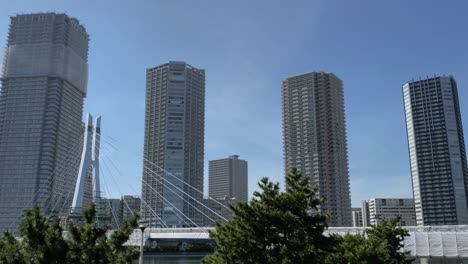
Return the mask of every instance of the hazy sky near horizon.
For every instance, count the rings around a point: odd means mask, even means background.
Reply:
[[[145,69],[174,60],[181,60],[206,71],[205,166],[205,186],[208,170],[206,161],[236,154],[249,161],[249,194],[253,192],[259,179],[266,176],[283,184],[283,173],[281,107],[281,81],[288,76],[311,71],[330,71],[342,78],[344,85],[352,206],[360,206],[360,200],[375,197],[412,197],[401,84],[411,79],[437,74],[452,74],[457,79],[463,119],[466,128],[468,113],[468,15],[468,1],[412,1],[402,0],[384,1],[366,0],[358,1],[334,0],[312,1],[251,1],[246,0],[228,1],[203,0],[159,1],[73,0],[10,1],[2,0],[0,4],[0,41],[5,45],[10,17],[18,13],[45,12],[64,12],[79,19],[90,35],[88,96],[85,101],[85,112],[102,115],[104,142],[103,175],[106,186],[104,195],[113,197],[140,192],[144,126]],[[110,176],[113,169],[110,158],[122,173],[112,172],[120,188],[116,188]],[[117,149],[110,147],[111,142]]]

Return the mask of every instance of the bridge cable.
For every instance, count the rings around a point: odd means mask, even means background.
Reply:
[[[167,226],[162,220],[160,216],[150,207],[149,206],[144,199],[140,196],[141,201],[145,203],[154,214],[154,215],[160,223],[164,226],[164,224],[167,228]],[[120,177],[123,177],[123,175],[122,173],[111,159],[107,156],[103,157],[107,159],[110,163],[114,169],[115,170],[116,170]],[[136,193],[137,193],[133,187],[134,186],[130,185],[129,186],[135,194]],[[106,147],[108,146],[102,145]]]
[[[57,166],[54,166],[54,168],[47,178],[47,184],[45,187],[42,183],[41,185],[32,196],[32,198],[30,201],[24,202],[22,207],[26,208],[30,207],[27,205],[34,203],[35,200],[38,201],[41,199],[45,192],[49,193],[46,195],[46,200],[43,201],[43,204],[47,207],[51,205],[46,204],[48,200],[52,198],[54,192],[51,190],[47,191],[47,189],[51,188],[52,184],[54,183],[54,179],[57,174],[56,172]],[[17,216],[10,224],[8,228],[9,230],[16,223],[18,222],[23,215],[21,211],[19,211]],[[73,154],[78,154],[76,158],[73,158],[73,160],[77,160],[81,156],[80,149],[81,148],[69,148],[71,149],[67,152],[69,153],[73,151],[69,151],[74,149]],[[72,155],[68,155],[67,160],[71,159]],[[80,145],[80,141],[78,141],[77,143],[78,147]],[[14,232],[20,227],[18,225]],[[38,193],[41,192],[41,194]]]
[[[210,211],[225,221],[229,221],[228,220],[219,214],[212,210],[207,206],[200,202],[195,198],[186,192],[179,188],[169,181],[152,170],[147,166],[143,164],[144,168],[145,168],[158,176],[176,189],[180,191],[184,194]],[[198,211],[203,215],[213,222],[217,222],[205,214],[196,207],[191,203],[179,195],[174,191],[172,189],[168,189],[171,191],[184,201],[189,205],[196,209]],[[171,176],[174,177],[183,183],[203,194],[203,193],[199,191],[195,188],[181,180],[172,174]],[[164,183],[152,175],[150,174],[153,178],[154,179],[164,186]],[[109,142],[106,141],[111,147],[112,145],[114,149],[118,151],[118,149]],[[227,208],[227,207],[221,204],[223,206]],[[166,187],[168,187],[167,184]]]
[[[101,160],[105,168],[106,168],[110,175],[114,183],[118,190],[118,191],[122,198],[123,196],[121,192],[120,193],[120,188],[119,188],[117,183],[109,167],[104,159]],[[132,214],[133,215],[134,215],[133,211],[131,209],[128,205],[128,204],[124,198],[123,201]],[[163,222],[161,218],[155,213],[156,218],[163,224]],[[108,160],[112,160],[109,158],[105,155],[104,155],[100,157],[103,158],[107,158]],[[100,144],[104,146],[104,145],[100,143]],[[141,200],[143,200],[142,197]]]
[[[114,206],[110,203],[110,199],[109,198],[105,198],[107,201],[108,205],[111,210],[111,213],[118,228],[120,228],[121,222],[120,224],[120,219],[118,218],[116,213],[114,209]],[[103,185],[106,192],[108,194],[110,193],[108,189],[106,181],[102,178]]]
[[[104,148],[102,148],[102,153],[105,155],[100,155],[100,160],[106,168],[107,169],[115,184],[116,186],[117,184],[117,182],[116,182],[112,172],[111,170],[104,159],[106,159],[111,162],[111,163],[114,167],[114,169],[121,175],[119,176],[123,176],[122,174],[115,165],[108,155],[103,151],[107,151],[110,152],[106,145],[99,142],[100,146]],[[134,215],[132,211],[129,207],[127,202],[126,201],[124,196],[120,193],[120,189],[119,188],[119,192],[124,203],[126,203],[127,206],[131,213]],[[156,218],[157,221],[158,219],[163,226],[165,225],[165,224],[159,216],[153,211],[154,214]],[[145,202],[140,196],[141,201]],[[130,184],[129,186],[133,189],[133,188]]]
[[[145,184],[158,195],[167,203],[171,206],[181,214],[193,224],[196,226],[198,226],[195,222],[188,217],[175,206],[166,198],[161,194],[158,192],[150,185],[144,180],[142,180],[144,184]],[[185,220],[184,218],[176,214],[187,226],[190,226]],[[175,215],[175,212],[174,213]]]
[[[185,199],[176,192],[170,188],[166,185],[166,189],[167,188],[180,198],[199,212],[213,222],[217,222],[211,218],[200,210],[190,202]],[[203,206],[204,206],[203,204],[199,202],[194,198],[189,195],[185,192],[176,186],[169,182],[167,183],[169,183],[176,189],[180,191],[184,194],[188,196],[190,198],[194,200]],[[224,220],[227,221],[226,219],[215,212],[213,211],[209,208],[205,206],[205,209],[206,208]],[[150,174],[148,174],[161,184],[163,185],[165,184],[154,176]],[[154,172],[152,173],[154,173],[160,177],[162,177],[160,175]]]
[[[211,212],[216,215],[222,219],[227,222],[228,220],[202,203],[192,196],[186,192],[179,188],[169,181],[144,165],[145,168],[155,174],[160,178],[164,180],[169,184],[173,186],[173,187],[189,197],[190,198],[207,209]],[[181,196],[181,198],[198,211],[198,208],[197,208],[189,202],[184,199]],[[160,181],[160,180],[153,176],[152,177],[156,180],[163,185],[165,184]]]
[[[148,159],[143,157],[144,161],[145,163],[145,161],[149,163],[153,166],[155,166],[159,169],[163,171],[167,174],[181,182],[201,194],[204,195],[204,193],[191,185],[183,180],[174,175],[170,172],[159,166],[153,162]],[[217,200],[209,196],[208,197],[209,199],[214,201],[215,202],[219,205],[226,209],[229,209],[230,211],[229,207],[221,203]],[[114,145],[110,142],[107,142],[106,138],[103,139],[112,147],[117,151],[119,151],[119,149]]]

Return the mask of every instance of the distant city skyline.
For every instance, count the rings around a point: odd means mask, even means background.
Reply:
[[[11,1],[3,3],[0,12],[0,39],[6,39],[10,17],[18,13],[35,13],[41,11],[65,12],[83,23],[91,37],[89,87],[88,97],[85,103],[85,111],[105,116],[103,127],[107,138],[112,138],[119,151],[105,151],[105,155],[119,165],[122,173],[117,179],[123,193],[135,193],[131,188],[138,190],[140,185],[144,122],[145,69],[172,60],[183,60],[206,68],[207,74],[205,168],[205,180],[208,176],[207,161],[236,152],[249,161],[249,194],[258,189],[257,182],[263,175],[283,183],[280,87],[281,79],[293,74],[312,71],[333,71],[344,80],[349,153],[351,195],[354,206],[360,206],[360,201],[373,197],[412,197],[411,182],[401,88],[402,84],[414,78],[447,74],[456,76],[458,84],[462,118],[467,119],[468,53],[468,37],[461,33],[468,22],[465,12],[468,8],[468,3],[461,2],[427,4],[427,1],[391,1],[383,4],[365,0],[361,5],[339,1],[298,1],[294,4],[271,1],[252,1],[187,3],[183,9],[175,3],[119,3],[114,1],[84,2],[77,3],[51,0],[23,2]],[[112,190],[106,197],[120,197],[118,190]],[[174,13],[178,14],[178,21],[170,20]],[[125,16],[135,16],[135,19],[119,19]],[[168,22],[172,22],[167,27],[157,27]]]

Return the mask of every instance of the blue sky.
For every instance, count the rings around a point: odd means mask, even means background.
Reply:
[[[458,82],[463,119],[466,129],[468,110],[468,37],[466,27],[468,23],[468,1],[409,1],[405,0],[383,1],[368,0],[356,1],[272,1],[214,1],[113,1],[109,0],[53,1],[4,1],[0,3],[0,40],[5,42],[10,16],[20,13],[53,11],[66,13],[79,19],[85,26],[91,37],[89,57],[89,75],[88,96],[85,101],[85,111],[103,115],[103,132],[119,150],[107,147],[106,156],[114,161],[122,174],[113,173],[120,190],[113,186],[108,172],[102,172],[110,190],[109,197],[140,191],[144,120],[145,69],[173,60],[183,60],[206,71],[205,180],[207,176],[207,161],[237,154],[249,161],[249,193],[256,189],[256,183],[263,175],[283,183],[282,142],[280,92],[281,80],[288,76],[309,71],[332,71],[344,81],[352,202],[357,207],[361,200],[373,197],[412,197],[401,86],[407,80],[435,74],[453,74]]]

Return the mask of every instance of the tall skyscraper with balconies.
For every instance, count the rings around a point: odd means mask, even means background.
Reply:
[[[87,82],[88,66],[87,62],[89,37],[84,27],[75,19],[63,14],[42,13],[36,14],[17,15],[12,17],[3,62],[0,97],[0,231],[16,230],[24,210],[31,208],[36,202],[47,212],[59,210],[63,208],[69,209],[73,195],[81,148],[83,102],[87,92]]]
[[[167,226],[189,226],[203,222],[201,214],[202,193],[195,191],[191,186],[203,192],[204,141],[205,70],[198,69],[183,62],[172,61],[167,63],[147,70],[146,89],[146,105],[142,194],[142,198],[145,202],[145,206],[142,206],[144,218],[156,224],[162,220]],[[197,199],[199,203],[195,202],[191,197]]]
[[[313,184],[318,184],[318,194],[326,200],[319,209],[323,212],[328,212],[331,216],[331,226],[352,226],[347,148],[343,88],[342,82],[334,73],[316,72],[311,72],[286,78],[282,83],[283,142],[284,146],[284,166],[286,175],[294,166],[311,178]]]
[[[467,205],[468,173],[462,124],[456,80],[451,76],[435,76],[424,79],[414,80],[403,85],[404,106],[405,110],[412,182],[417,224],[422,225],[453,225],[468,224],[468,209]]]

